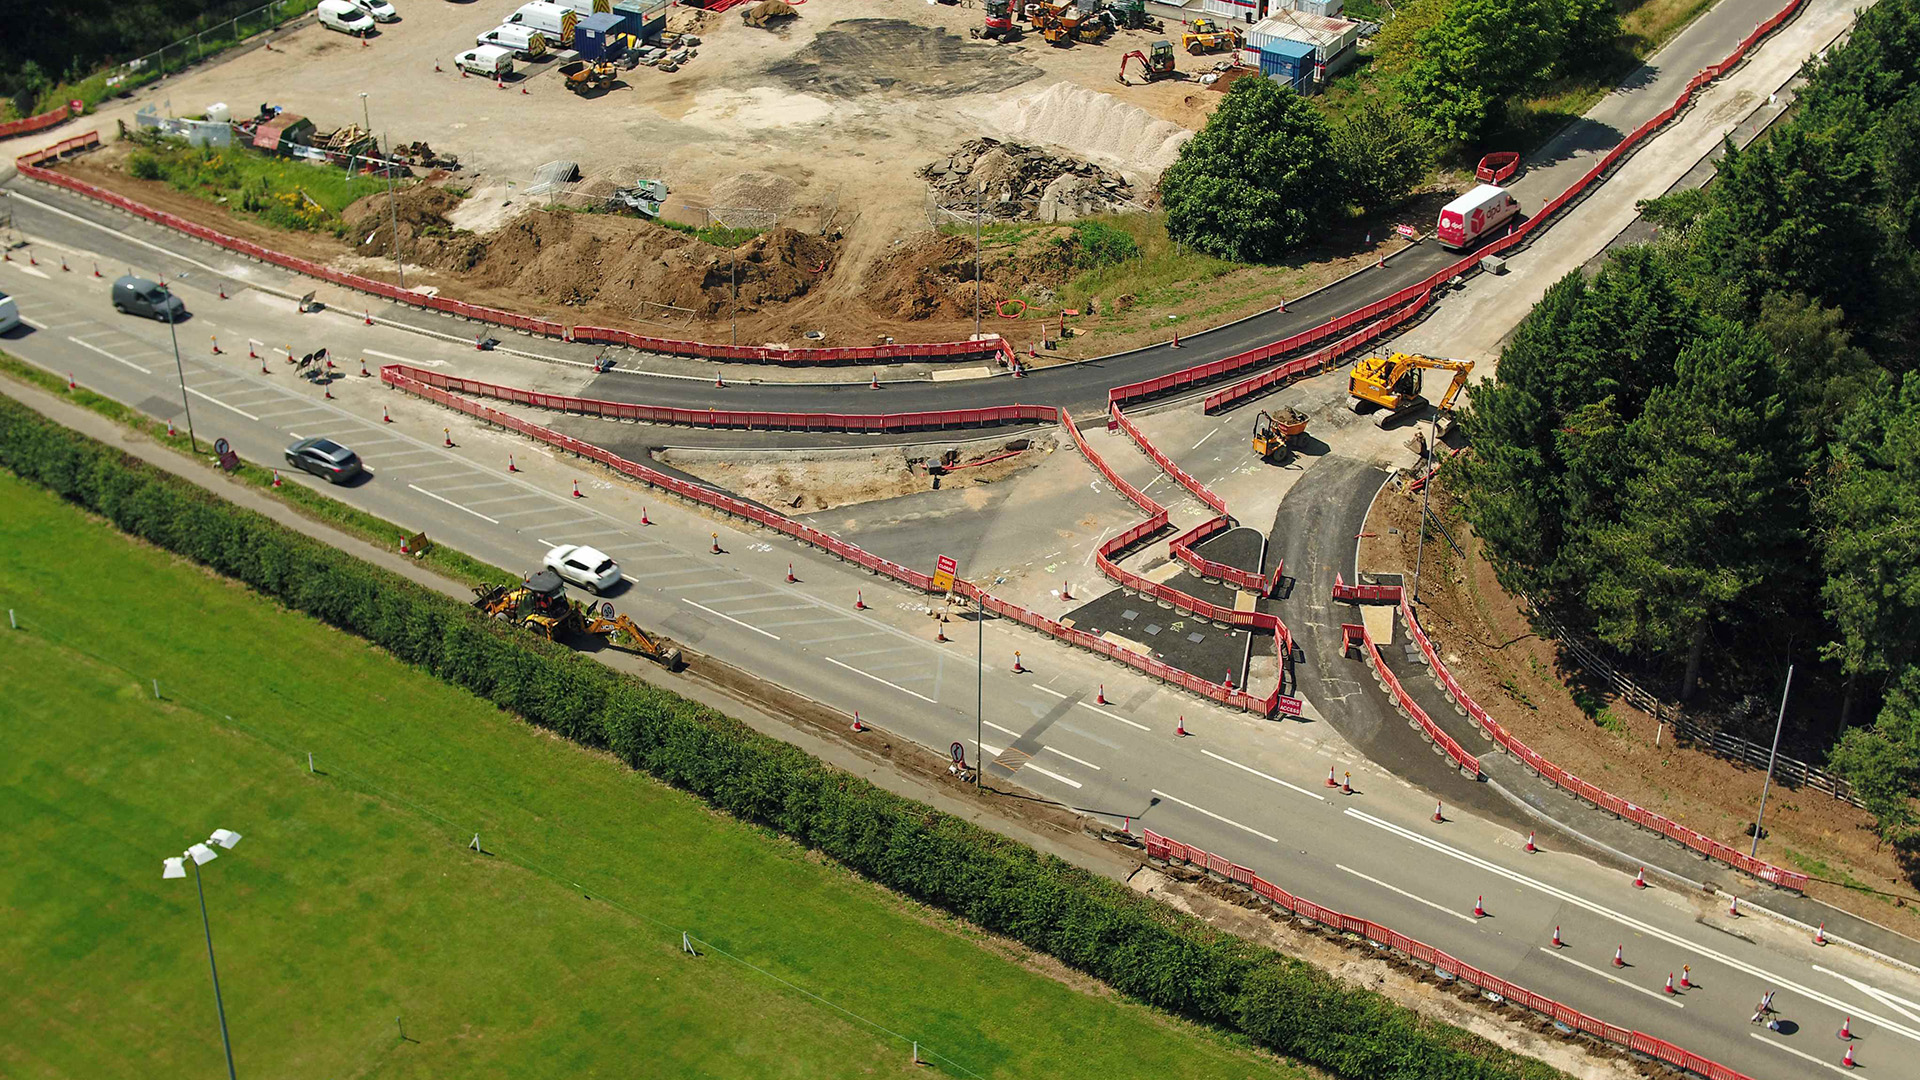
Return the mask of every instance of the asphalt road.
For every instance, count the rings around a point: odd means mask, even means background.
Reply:
[[[648,500],[519,441],[457,425],[454,448],[442,446],[443,415],[349,374],[328,400],[275,359],[264,376],[244,355],[247,338],[468,371],[474,355],[451,322],[406,311],[443,338],[331,316],[296,316],[284,300],[250,289],[223,303],[212,295],[213,281],[281,280],[254,266],[227,275],[227,255],[34,186],[14,206],[17,227],[72,253],[77,271],[61,273],[47,245],[40,266],[0,265],[0,283],[35,326],[4,341],[4,348],[162,418],[185,419],[166,326],[113,315],[89,262],[167,273],[198,316],[177,327],[197,431],[229,437],[245,458],[268,465],[295,435],[330,434],[363,452],[375,476],[337,496],[503,566],[530,566],[550,541],[592,542],[618,557],[632,580],[612,601],[679,640],[923,745],[980,744],[995,777],[1083,810],[1207,846],[1312,899],[1395,927],[1583,1010],[1661,1036],[1759,1077],[1816,1076],[1840,1060],[1834,1028],[1851,1015],[1862,1064],[1878,1073],[1920,1075],[1920,978],[1839,949],[1817,950],[1798,932],[1760,918],[1729,919],[1714,900],[1632,887],[1618,870],[1566,851],[1522,852],[1521,818],[1426,755],[1365,683],[1364,668],[1337,655],[1339,612],[1325,598],[1334,572],[1353,578],[1351,524],[1379,483],[1368,465],[1330,457],[1283,503],[1274,541],[1298,580],[1282,611],[1302,637],[1302,687],[1314,708],[1305,722],[1263,723],[1211,707],[1114,666],[994,622],[978,629],[984,665],[968,656],[974,627],[953,623],[942,646],[919,598],[907,598],[848,566],[658,501],[649,528],[635,524]],[[1417,249],[1323,298],[1188,340],[1182,351],[1150,350],[1012,380],[939,384],[914,393],[913,407],[1015,398],[1099,406],[1107,386],[1271,340],[1424,274]],[[1593,129],[1568,132],[1568,146],[1632,127],[1635,102],[1665,105],[1664,80],[1682,80],[1758,21],[1738,0],[1724,0],[1663,54],[1644,92],[1608,98]],[[821,408],[843,389],[768,384],[748,389],[758,407]],[[647,400],[711,400],[705,383],[627,377],[608,384],[648,386]],[[1777,1036],[1746,1023],[1762,990],[1776,989],[1785,1031]],[[1562,149],[1521,181],[1548,184],[1551,170],[1585,168]],[[1433,791],[1478,813],[1429,822]],[[1324,787],[1328,768],[1354,771],[1356,794],[1343,796]],[[1688,964],[1697,989],[1669,998],[1660,987]],[[1398,778],[1360,761],[1353,747],[1403,764]],[[1008,670],[1013,649],[1024,649],[1027,673]],[[207,337],[217,334],[228,353],[212,356]],[[569,497],[572,479],[583,479],[584,500]],[[1616,946],[1631,966],[1610,964]]]

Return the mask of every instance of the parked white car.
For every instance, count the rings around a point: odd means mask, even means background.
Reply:
[[[364,36],[373,33],[374,25],[372,18],[349,0],[322,0],[315,9],[318,22],[325,27],[357,36]]]
[[[0,291],[0,334],[9,331],[21,325],[16,302],[6,293]]]
[[[400,17],[397,11],[388,0],[348,0],[356,7],[363,11],[377,23],[388,23],[398,21]]]
[[[593,547],[581,545],[562,545],[549,550],[543,560],[543,565],[566,581],[576,585],[596,595],[612,587],[621,580],[622,575],[617,563],[604,553]]]

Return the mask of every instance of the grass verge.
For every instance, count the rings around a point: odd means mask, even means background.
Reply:
[[[128,1077],[217,1069],[220,1056],[191,882],[162,881],[157,860],[219,825],[247,838],[203,871],[237,1062],[249,1075],[558,1076],[623,1072],[643,1058],[648,1075],[815,1077],[911,1071],[909,1040],[952,1076],[1308,1077],[1308,1071],[1045,970],[1053,965],[894,894],[603,756],[557,741],[357,640],[125,536],[47,493],[0,472],[0,597],[23,618],[0,657],[13,712],[5,730],[0,803],[19,843],[0,873],[11,981],[0,1000],[0,1067],[11,1074]],[[681,953],[682,929],[703,942],[699,959]],[[478,832],[486,855],[464,848]]]
[[[243,484],[288,504],[305,517],[320,522],[381,547],[397,547],[400,538],[413,534],[410,530],[295,483],[273,488],[271,467],[245,464],[229,477],[232,482]],[[0,375],[57,395],[212,468],[211,450],[203,443],[198,454],[185,434],[168,435],[167,425],[115,400],[81,387],[71,389],[61,377],[0,351]],[[518,577],[457,550],[431,543],[421,561],[444,575],[470,585],[508,583]]]
[[[129,175],[137,179],[164,181],[177,191],[253,215],[282,228],[309,231],[333,229],[339,222],[340,214],[356,200],[387,190],[387,180],[351,173],[340,167],[266,155],[242,147],[212,148],[187,146],[182,140],[143,138],[141,147],[130,153],[125,164]]]

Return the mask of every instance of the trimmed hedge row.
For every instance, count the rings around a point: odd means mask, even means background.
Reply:
[[[893,889],[1038,949],[1142,1001],[1239,1033],[1263,1047],[1348,1077],[1463,1080],[1560,1077],[1559,1072],[1447,1025],[1432,1023],[1374,993],[1346,986],[1308,964],[1215,930],[1113,882],[844,773],[735,720],[566,649],[481,617],[470,607],[333,549],[46,419],[18,402],[0,396],[0,464],[109,519],[130,534],[238,579],[289,606],[367,639],[451,683],[584,745],[611,751],[628,763],[742,818],[770,826]]]

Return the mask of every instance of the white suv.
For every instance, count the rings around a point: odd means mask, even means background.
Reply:
[[[593,547],[581,545],[563,545],[551,549],[543,558],[543,565],[566,581],[583,588],[591,593],[598,594],[612,587],[621,580],[621,572],[618,566],[609,556]]]

